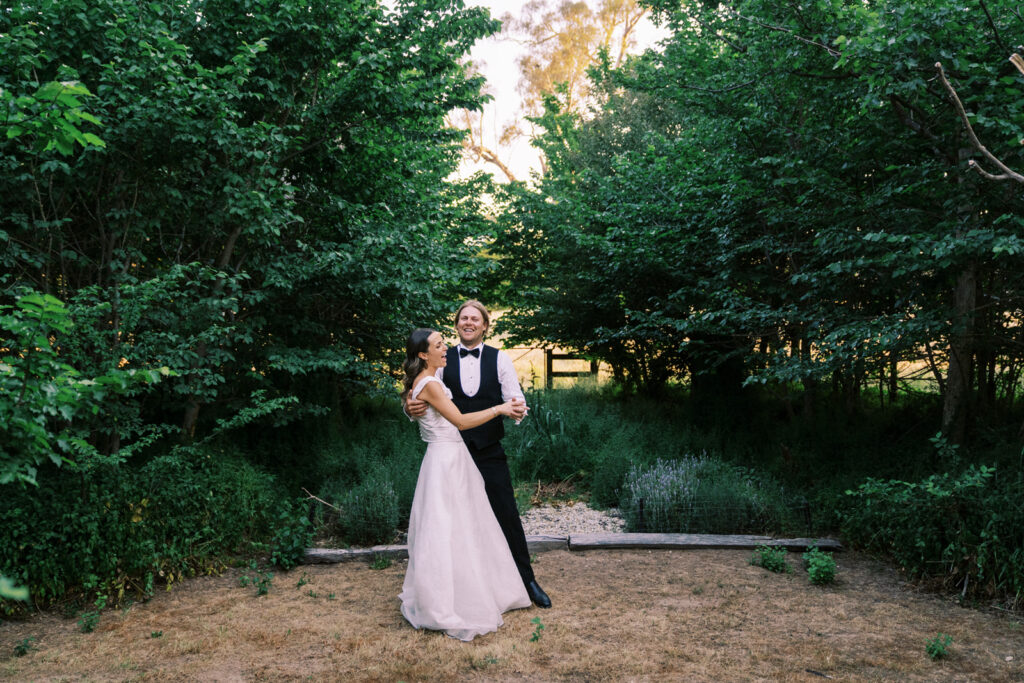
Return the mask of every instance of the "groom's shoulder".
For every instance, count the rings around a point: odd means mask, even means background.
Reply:
[[[494,346],[484,344],[485,351],[484,353],[492,356],[496,358],[504,358],[511,362],[511,357],[504,349]]]

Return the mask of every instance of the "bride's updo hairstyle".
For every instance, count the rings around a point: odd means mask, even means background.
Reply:
[[[415,379],[426,368],[426,361],[419,357],[419,353],[424,353],[428,351],[428,339],[435,331],[428,328],[416,328],[410,335],[407,342],[406,355],[402,368],[405,374],[403,381],[403,390],[400,396],[404,399],[408,393],[412,390]]]

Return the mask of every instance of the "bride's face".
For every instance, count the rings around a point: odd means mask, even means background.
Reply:
[[[427,338],[427,350],[424,352],[420,352],[419,356],[426,361],[428,367],[444,367],[446,364],[446,359],[447,345],[441,336],[438,332],[434,332]]]

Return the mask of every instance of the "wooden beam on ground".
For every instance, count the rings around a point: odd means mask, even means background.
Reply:
[[[564,536],[531,535],[526,537],[529,550],[531,553],[540,552],[551,550],[563,550],[568,549],[568,537]]]
[[[382,545],[369,548],[330,549],[326,548],[310,548],[306,550],[302,562],[304,564],[329,564],[346,562],[358,560],[371,561],[377,556],[385,556],[391,559],[404,559],[408,557],[408,549],[406,545]]]
[[[324,548],[311,548],[306,550],[302,562],[304,564],[327,564],[348,562],[357,560],[366,561],[371,561],[378,556],[385,556],[393,559],[404,559],[408,557],[408,545],[380,545],[367,548],[332,549]],[[542,552],[550,550],[563,550],[568,548],[568,536],[531,535],[527,537],[528,550],[532,553]]]
[[[574,551],[613,549],[751,549],[761,546],[784,547],[788,550],[800,551],[815,546],[824,551],[842,551],[842,545],[836,540],[825,538],[806,538],[774,539],[768,536],[746,535],[628,533],[601,533],[597,534],[573,534],[567,537],[561,536],[535,535],[527,536],[528,549],[531,553],[566,549]],[[404,559],[408,557],[408,545],[380,545],[367,548],[334,549],[322,548],[311,548],[306,550],[302,563],[307,564],[326,564],[347,562],[356,560],[371,561],[379,555],[394,559]]]
[[[748,535],[680,534],[662,533],[616,533],[612,534],[570,534],[568,548],[573,551],[603,549],[752,549],[762,545],[783,547],[794,550],[803,549],[815,545],[823,550],[831,551],[843,549],[840,543],[831,539],[774,539],[768,536]]]
[[[794,538],[790,539],[774,539],[765,545],[776,547],[784,547],[788,550],[797,551],[802,551],[814,546],[823,551],[833,552],[842,551],[843,547],[839,541],[833,539],[823,538]]]

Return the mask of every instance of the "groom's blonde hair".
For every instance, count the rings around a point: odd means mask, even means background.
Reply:
[[[479,300],[468,300],[461,305],[456,312],[455,323],[457,324],[463,310],[468,307],[476,308],[480,313],[487,329],[489,332],[490,322],[490,315],[488,310]]]

